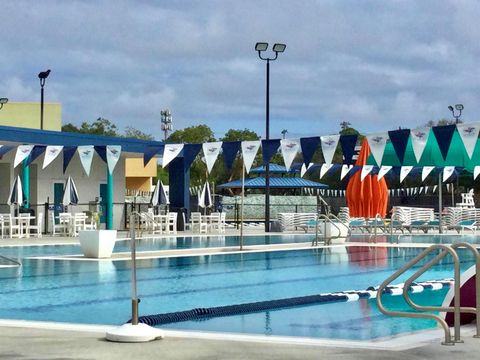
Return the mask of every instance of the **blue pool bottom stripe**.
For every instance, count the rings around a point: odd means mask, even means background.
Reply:
[[[168,313],[143,316],[139,317],[139,322],[152,326],[186,321],[208,319],[206,318],[231,316],[297,306],[326,303],[340,301],[354,301],[361,299],[376,298],[378,287],[370,287],[365,290],[354,290],[297,297],[257,302],[206,308],[196,308],[191,310]],[[433,290],[438,290],[446,287],[450,287],[453,283],[453,279],[446,279],[442,280],[438,280],[415,283],[410,287],[409,292],[415,293],[420,292],[426,289]],[[389,286],[384,290],[384,294],[397,295],[403,294],[403,284]]]

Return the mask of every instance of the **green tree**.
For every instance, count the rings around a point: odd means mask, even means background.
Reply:
[[[107,119],[99,117],[92,123],[82,122],[79,128],[74,125],[70,123],[62,126],[62,131],[69,132],[75,132],[87,134],[117,137],[121,135],[118,132],[117,127],[114,123]]]
[[[203,143],[208,142],[215,141],[214,132],[206,125],[199,125],[185,128],[181,130],[177,130],[172,133],[168,138],[168,142],[175,143]]]
[[[125,135],[123,135],[127,138],[133,138],[145,140],[154,140],[154,136],[150,134],[145,133],[141,131],[130,126],[127,126],[125,130]]]

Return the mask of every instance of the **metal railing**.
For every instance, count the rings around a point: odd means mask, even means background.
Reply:
[[[337,220],[340,224],[341,222],[334,214],[328,213],[330,214],[317,214],[317,217],[315,225],[315,238],[312,239],[312,246],[318,246],[319,234],[320,219],[323,219],[324,231],[323,235],[325,245],[331,245],[331,240],[336,239],[341,237],[341,230],[339,226],[332,220]],[[331,224],[336,228],[338,232],[338,236],[327,236],[327,224]]]
[[[469,243],[457,243],[452,245],[443,245],[441,244],[433,245],[426,249],[416,257],[408,262],[401,268],[384,281],[378,288],[376,300],[379,309],[384,315],[412,318],[433,319],[443,328],[445,339],[442,345],[453,345],[457,342],[463,342],[460,338],[460,314],[464,312],[477,314],[476,333],[474,337],[480,337],[480,276],[476,276],[476,307],[461,307],[460,288],[460,263],[457,248],[467,248],[474,254],[476,265],[476,273],[480,275],[480,255],[477,249]],[[454,261],[454,306],[426,306],[418,305],[410,299],[408,292],[414,281],[447,255],[451,255]],[[435,250],[442,250],[439,254],[425,264],[417,271],[405,281],[403,289],[403,296],[408,305],[414,309],[420,311],[429,311],[450,312],[454,312],[454,340],[452,338],[449,326],[445,320],[438,315],[427,313],[415,313],[403,311],[395,311],[386,309],[382,302],[383,292],[390,283],[418,263]]]

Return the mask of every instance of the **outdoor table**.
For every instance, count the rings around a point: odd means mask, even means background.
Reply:
[[[32,216],[28,214],[24,214],[26,215],[16,216],[18,217],[12,217],[12,221],[17,225],[19,226],[19,232],[18,234],[19,238],[24,237],[30,237],[30,222],[31,220],[35,220],[35,216]]]
[[[168,215],[166,214],[160,214],[158,215],[153,215],[154,223],[154,227],[156,227],[158,228],[160,233],[161,233],[165,230],[166,231],[168,227]],[[154,228],[153,230],[155,231],[156,229]]]

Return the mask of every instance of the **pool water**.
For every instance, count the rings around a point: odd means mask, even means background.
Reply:
[[[417,255],[423,249],[359,246],[291,251],[137,260],[138,294],[141,299],[140,314],[144,315],[189,310],[193,308],[219,306],[285,298],[355,289],[362,290],[379,284],[404,263]],[[120,324],[130,319],[130,264],[124,261],[73,261],[34,259],[23,259],[23,268],[0,268],[0,318],[99,324]],[[380,314],[374,300],[363,299],[355,302],[340,302],[268,311],[245,315],[163,325],[163,328],[183,329],[351,339],[369,339],[410,331],[434,327],[432,322],[386,317]],[[24,257],[30,256],[79,253],[78,246],[15,247],[0,248],[1,255]],[[453,275],[451,259],[447,258],[419,279],[424,280],[449,278]],[[426,291],[414,295],[440,305],[444,291]],[[165,240],[140,242],[143,249],[162,248]],[[463,270],[473,264],[473,257],[467,251],[461,256]],[[399,309],[404,306],[401,297],[387,296],[386,300]],[[263,237],[248,237],[253,244],[266,241]],[[184,245],[194,240],[176,238],[175,243]],[[223,238],[225,244],[239,240]],[[128,243],[124,244],[118,250],[127,251]],[[269,241],[290,241],[290,237]],[[305,241],[304,235],[296,241]],[[405,276],[397,282],[406,280]]]

